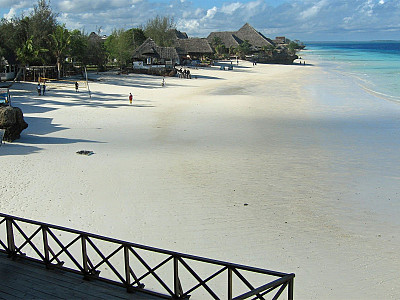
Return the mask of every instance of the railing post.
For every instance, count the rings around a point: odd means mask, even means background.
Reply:
[[[288,288],[288,300],[293,300],[294,298],[294,277],[289,281]]]
[[[86,242],[86,236],[82,234],[81,236],[82,254],[82,258],[84,274],[84,279],[89,279],[89,271],[88,260]]]
[[[179,271],[178,273],[179,267],[179,261],[177,256],[175,256],[173,257],[174,273],[174,295],[176,299],[180,299],[180,298],[183,294],[183,292],[181,284],[179,278]]]
[[[41,228],[42,228],[43,242],[45,262],[46,268],[49,268],[49,264],[50,260],[49,255],[49,249],[47,233],[47,226],[42,225]]]
[[[15,249],[15,245],[13,231],[13,220],[9,218],[6,218],[6,219],[7,240],[8,256],[9,257],[13,257],[16,253]]]
[[[228,300],[232,300],[233,296],[233,288],[232,284],[233,286],[232,273],[232,269],[228,267]]]
[[[126,245],[124,245],[124,252],[125,270],[125,276],[126,286],[127,292],[131,292],[132,288],[131,290],[130,271],[129,254],[129,247]]]

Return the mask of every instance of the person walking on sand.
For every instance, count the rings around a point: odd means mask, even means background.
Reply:
[[[132,104],[133,96],[130,92],[129,96],[129,100],[130,104]]]
[[[76,92],[78,92],[78,88],[79,86],[78,82],[75,82],[75,88]]]

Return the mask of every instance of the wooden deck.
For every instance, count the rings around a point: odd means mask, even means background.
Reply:
[[[138,292],[134,293],[127,293],[124,288],[98,281],[89,281],[83,280],[82,276],[72,273],[59,270],[47,270],[43,264],[41,264],[20,259],[15,261],[10,259],[4,254],[0,253],[0,299],[108,299],[157,300],[162,299],[157,297]]]

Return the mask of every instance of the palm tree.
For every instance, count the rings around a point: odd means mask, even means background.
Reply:
[[[17,49],[16,51],[17,59],[22,66],[26,67],[30,62],[34,62],[35,60],[39,59],[39,54],[42,53],[49,51],[46,49],[35,49],[35,47],[33,41],[33,36],[31,36],[31,37],[27,39],[23,46]],[[25,68],[21,68],[20,70],[24,69],[24,80],[25,78]]]
[[[212,39],[211,45],[215,48],[220,45],[224,45],[224,44],[221,38],[217,36],[214,36]]]
[[[71,41],[71,35],[69,31],[65,27],[65,25],[57,25],[57,26],[54,32],[49,35],[51,39],[54,55],[56,56],[57,62],[58,78],[60,78],[62,63],[65,57],[69,50],[69,48]]]
[[[276,51],[276,46],[272,44],[265,46],[262,47],[262,50],[266,53],[264,54],[268,54],[266,55],[271,58],[273,56],[275,49]]]
[[[17,49],[17,56],[18,60],[21,64],[26,66],[31,61],[37,58],[39,54],[40,50],[34,49],[33,41],[33,37],[31,36],[32,37],[28,38],[23,46]],[[41,50],[44,51],[44,50],[45,49]]]
[[[226,49],[225,45],[221,44],[220,44],[216,46],[215,49],[216,52],[219,57],[224,56],[222,55],[226,53]]]
[[[236,49],[237,55],[242,58],[244,58],[246,55],[251,53],[251,44],[246,40],[240,44]]]
[[[234,46],[230,46],[228,51],[229,53],[229,55],[235,55],[236,53],[236,48]]]

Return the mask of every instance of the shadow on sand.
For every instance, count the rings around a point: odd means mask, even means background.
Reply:
[[[43,113],[55,110],[61,107],[88,107],[95,108],[97,107],[114,109],[126,106],[130,106],[129,103],[116,103],[115,101],[121,100],[121,94],[101,92],[95,91],[97,92],[91,94],[86,90],[75,91],[71,84],[71,89],[67,88],[55,88],[48,84],[46,94],[45,96],[39,96],[36,92],[36,87],[34,84],[26,83],[19,83],[12,91],[12,105],[20,107],[25,114],[34,113]],[[136,100],[137,107],[155,107],[150,100]]]
[[[83,143],[102,143],[102,142],[80,139],[75,139],[52,137],[42,136],[36,135],[27,134],[23,135],[22,134],[20,139],[13,143],[4,143],[0,148],[0,156],[5,156],[26,155],[40,152],[40,151],[44,149],[36,145],[53,145]]]
[[[86,106],[95,107],[118,108],[122,105],[116,105],[111,103],[107,103],[107,98],[115,96],[111,94],[100,94],[91,99],[89,98],[88,93],[77,93],[73,91],[60,90],[56,91],[48,91],[48,95],[57,96],[57,98],[37,95],[33,84],[28,83],[21,83],[14,85],[12,92],[12,105],[21,108],[24,114],[24,120],[28,123],[29,127],[21,133],[21,138],[12,143],[4,143],[0,149],[0,156],[9,155],[26,155],[39,152],[44,149],[39,145],[55,145],[85,143],[103,143],[99,141],[80,139],[47,136],[55,132],[70,129],[53,122],[53,118],[41,117],[40,114],[56,110],[60,107],[67,106]],[[139,107],[151,107],[151,105],[145,104],[138,104]],[[26,116],[31,113],[39,116]]]

